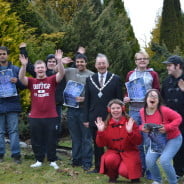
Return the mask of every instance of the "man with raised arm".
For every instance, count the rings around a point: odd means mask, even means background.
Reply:
[[[36,162],[29,167],[33,167],[32,168],[41,166],[45,156],[45,148],[47,151],[47,158],[50,163],[50,166],[54,167],[54,169],[58,169],[59,167],[56,162],[57,159],[56,154],[56,150],[57,128],[57,119],[58,115],[56,111],[55,94],[56,85],[61,81],[64,75],[64,68],[62,62],[62,54],[63,54],[61,50],[56,50],[55,56],[57,60],[58,64],[58,73],[47,78],[46,71],[46,66],[44,61],[40,60],[36,61],[34,65],[34,69],[36,74],[36,78],[26,77],[26,66],[29,60],[24,56],[20,54],[20,60],[22,65],[19,74],[19,78],[22,83],[27,86],[31,93],[31,111],[29,115],[29,120],[31,131],[31,140],[33,151],[35,156]]]

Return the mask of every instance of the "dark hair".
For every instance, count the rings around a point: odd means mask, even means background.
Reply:
[[[180,63],[179,65],[181,70],[184,70],[184,63]],[[176,70],[176,66],[179,64],[174,64]]]
[[[110,101],[109,102],[107,106],[107,109],[111,107],[113,104],[117,104],[121,106],[125,106],[125,104],[123,103],[124,102],[119,99],[114,99]],[[112,117],[111,113],[109,111],[107,117],[105,121],[106,127],[109,121]],[[128,118],[129,118],[128,114],[124,111],[122,111],[122,115],[123,115]]]
[[[78,59],[84,59],[85,61],[86,62],[87,62],[87,58],[84,54],[78,53],[75,55],[75,61]]]
[[[0,46],[0,50],[3,50],[6,51],[9,55],[9,51],[7,47],[5,46]]]
[[[157,93],[158,97],[158,104],[157,108],[161,116],[163,122],[163,115],[160,108],[162,104],[162,98],[160,92],[156,89],[152,89],[148,90],[145,96],[144,103],[144,119],[146,123],[146,118],[147,112],[146,114],[147,103],[147,99],[150,93],[154,91],[155,92]]]
[[[51,54],[47,55],[47,56],[45,60],[45,61],[47,64],[48,60],[54,58],[55,60],[55,55],[54,54]]]

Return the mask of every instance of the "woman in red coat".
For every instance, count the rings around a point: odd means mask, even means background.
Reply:
[[[131,182],[139,182],[139,178],[141,177],[141,166],[140,155],[138,150],[137,145],[141,144],[142,140],[140,132],[138,127],[132,118],[128,118],[125,113],[125,108],[123,102],[118,99],[114,99],[109,102],[108,107],[108,111],[109,113],[106,122],[102,122],[102,118],[98,117],[96,123],[98,130],[96,138],[96,142],[99,147],[107,146],[107,150],[104,154],[101,159],[100,173],[105,174],[109,176],[109,183],[116,183],[119,174],[120,175],[131,180]]]

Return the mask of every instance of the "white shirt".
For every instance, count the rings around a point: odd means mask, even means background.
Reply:
[[[107,70],[106,72],[102,74],[98,72],[98,79],[100,83],[101,79],[101,75],[103,75],[103,86],[106,80],[107,74]]]

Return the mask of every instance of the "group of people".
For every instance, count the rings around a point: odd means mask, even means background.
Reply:
[[[58,135],[61,131],[61,110],[63,102],[63,91],[68,82],[71,81],[84,85],[84,89],[81,94],[74,99],[79,105],[76,107],[68,106],[67,113],[68,128],[72,141],[72,167],[81,166],[88,174],[95,173],[107,174],[110,183],[116,183],[119,175],[131,180],[132,183],[140,182],[140,178],[144,176],[149,179],[153,180],[153,184],[162,184],[162,178],[157,163],[158,158],[160,158],[160,163],[167,177],[169,184],[177,184],[178,178],[184,176],[184,145],[182,140],[184,133],[183,117],[184,115],[184,66],[183,59],[179,56],[172,56],[162,63],[166,64],[169,76],[163,81],[161,90],[158,74],[152,68],[148,68],[149,60],[148,53],[141,51],[135,54],[135,60],[136,68],[128,73],[126,79],[126,83],[131,82],[135,82],[139,79],[143,80],[144,99],[131,99],[128,89],[124,96],[122,91],[123,85],[119,76],[108,71],[109,63],[107,56],[103,54],[98,54],[95,61],[96,74],[87,69],[87,59],[84,49],[76,54],[74,60],[74,66],[65,68],[63,67],[73,61],[69,58],[63,58],[63,54],[61,50],[56,50],[56,54],[49,54],[46,59],[46,63],[41,60],[36,61],[34,65],[30,63],[24,44],[20,46],[20,61],[22,65],[20,69],[8,62],[8,48],[0,46],[0,73],[11,68],[13,75],[10,79],[11,83],[15,84],[17,89],[23,89],[28,88],[31,93],[31,110],[29,114],[29,122],[31,130],[31,142],[36,162],[31,167],[41,167],[46,155],[51,167],[58,169],[56,153],[56,148]],[[5,144],[4,139],[6,128],[10,138],[11,152],[15,162],[20,164],[20,151],[18,129],[18,115],[21,110],[19,95],[5,97],[0,97],[0,160],[2,163],[5,152]],[[126,112],[126,103],[129,107],[129,116]],[[91,170],[92,166],[93,156],[94,154],[94,169]],[[26,72],[30,73],[33,77],[27,77]],[[162,105],[162,97],[166,105]],[[108,148],[104,154],[104,147]],[[158,143],[155,139],[159,139]],[[173,166],[171,162],[173,159]]]

